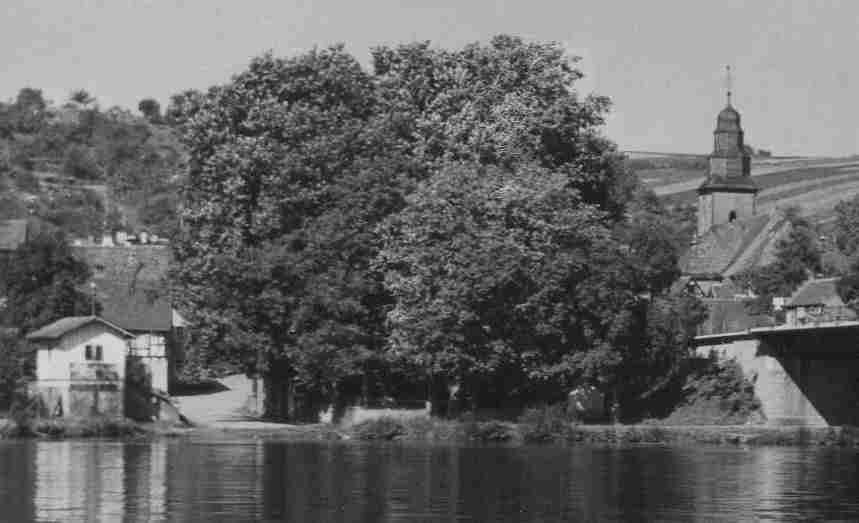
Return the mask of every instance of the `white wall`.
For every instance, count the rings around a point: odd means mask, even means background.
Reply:
[[[68,410],[70,403],[69,393],[70,377],[70,367],[72,363],[86,363],[85,352],[85,345],[102,345],[102,359],[97,363],[113,364],[120,380],[120,387],[124,386],[125,375],[128,346],[125,339],[117,335],[110,329],[100,323],[92,323],[65,335],[61,339],[49,346],[39,349],[37,353],[36,370],[37,387],[54,387],[60,389],[64,409]],[[53,405],[48,405],[49,410],[53,409]]]

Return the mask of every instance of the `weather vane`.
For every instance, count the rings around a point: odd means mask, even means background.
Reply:
[[[727,101],[727,105],[730,106],[731,104],[732,88],[733,84],[730,65],[726,65],[725,84],[726,93]]]

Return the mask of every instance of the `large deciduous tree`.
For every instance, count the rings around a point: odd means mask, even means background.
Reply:
[[[374,224],[399,204],[398,178],[409,172],[408,165],[401,169],[395,160],[376,162],[371,157],[387,149],[375,141],[371,123],[375,101],[372,80],[339,45],[286,60],[262,55],[228,85],[211,89],[205,98],[194,102],[193,115],[183,123],[190,154],[189,184],[183,218],[187,233],[175,244],[178,264],[176,278],[182,288],[178,298],[186,301],[202,328],[198,347],[207,347],[207,358],[226,359],[250,369],[261,354],[288,362],[299,384],[319,394],[330,394],[338,381],[357,372],[354,366],[378,336],[378,313],[372,310],[379,284],[366,272],[373,248],[371,233]]]
[[[648,236],[663,219],[642,206],[643,220],[636,230],[630,217],[636,184],[613,145],[599,133],[609,101],[601,97],[579,97],[574,87],[581,74],[558,44],[528,43],[514,37],[502,36],[455,51],[438,50],[424,43],[374,49],[372,75],[340,46],[314,50],[286,60],[264,54],[226,85],[178,96],[171,102],[170,120],[180,123],[189,152],[189,171],[182,217],[185,227],[176,244],[175,292],[198,327],[196,350],[202,360],[232,361],[249,369],[272,356],[311,394],[330,397],[344,381],[363,372],[368,361],[399,351],[409,365],[428,362],[432,369],[483,378],[515,365],[524,380],[563,382],[571,369],[591,378],[649,346],[636,340],[645,331],[650,297],[662,294],[676,272],[676,257],[664,235]],[[461,330],[430,332],[456,320]],[[430,289],[448,301],[424,302]],[[420,318],[415,326],[397,318]],[[495,359],[481,359],[487,346]],[[417,263],[428,262],[425,275]]]
[[[536,164],[565,174],[581,193],[582,202],[595,204],[615,214],[621,213],[631,194],[633,176],[619,166],[620,158],[613,144],[602,136],[601,127],[610,104],[607,98],[600,96],[580,97],[574,85],[583,75],[575,66],[579,58],[567,55],[558,43],[530,43],[514,36],[502,35],[493,38],[488,44],[470,44],[459,50],[434,49],[426,42],[373,49],[374,71],[385,107],[393,122],[392,127],[411,156],[433,168],[450,161],[475,161],[482,164],[513,165],[523,162]]]
[[[671,298],[665,292],[676,276],[676,255],[666,229],[642,208],[637,216],[645,220],[634,225],[616,224],[623,234],[614,233],[607,211],[584,202],[565,174],[522,163],[515,168],[485,167],[469,164],[444,169],[411,195],[404,211],[390,218],[383,229],[384,248],[379,257],[379,268],[396,303],[389,316],[391,330],[389,352],[392,360],[435,376],[454,378],[476,405],[487,401],[482,392],[503,390],[504,401],[557,398],[564,389],[583,379],[607,388],[625,387],[619,394],[630,399],[649,391],[676,368],[700,318],[685,298]]]

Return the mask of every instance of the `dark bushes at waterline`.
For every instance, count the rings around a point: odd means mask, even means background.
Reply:
[[[495,421],[449,420],[425,417],[400,420],[391,417],[365,421],[346,430],[353,439],[370,440],[462,443],[561,444],[625,445],[632,444],[709,445],[786,446],[826,446],[859,447],[859,427],[805,427],[752,425],[740,426],[669,426],[656,424],[616,425],[585,425],[565,420],[557,408],[549,408],[528,410],[516,423]]]
[[[5,439],[14,438],[36,437],[59,438],[76,438],[97,437],[114,438],[136,436],[141,435],[147,432],[139,424],[127,419],[103,418],[58,419],[32,420],[20,422],[11,419],[4,423],[0,422],[0,437]]]

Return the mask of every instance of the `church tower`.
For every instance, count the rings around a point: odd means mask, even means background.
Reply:
[[[750,156],[744,147],[743,132],[740,120],[740,115],[731,103],[730,69],[728,66],[726,79],[727,95],[727,106],[718,114],[714,138],[713,151],[709,158],[709,162],[707,178],[698,189],[698,236],[702,236],[714,226],[750,217],[755,214],[757,187],[750,175]]]

